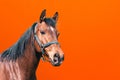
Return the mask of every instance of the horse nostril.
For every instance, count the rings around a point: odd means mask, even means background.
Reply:
[[[54,62],[58,62],[58,58],[56,56],[54,59]]]
[[[60,56],[57,52],[54,56],[53,62],[54,61],[56,63],[58,63],[60,59]]]
[[[54,57],[59,57],[61,56],[57,53],[55,53]]]

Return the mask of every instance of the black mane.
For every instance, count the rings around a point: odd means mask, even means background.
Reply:
[[[24,51],[26,47],[26,45],[28,42],[29,38],[30,38],[32,33],[34,32],[34,28],[37,23],[35,23],[32,25],[33,26],[29,28],[25,33],[16,43],[17,44],[15,44],[11,47],[2,53],[1,57],[4,59],[10,60],[12,60],[10,59],[15,60],[22,55],[23,55]]]

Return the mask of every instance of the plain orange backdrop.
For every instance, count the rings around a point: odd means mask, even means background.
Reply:
[[[61,66],[59,67],[53,67],[50,63],[41,61],[40,62],[37,72],[37,79],[40,80],[120,80],[120,1],[118,0],[1,0],[0,3],[0,51],[1,53],[8,48],[14,44],[31,25],[36,21],[38,21],[40,14],[43,9],[47,9],[47,15],[48,17],[53,16],[53,15],[57,10],[59,13],[59,19],[57,25],[58,28],[61,34],[60,33],[59,41],[63,50],[65,54],[65,60]]]

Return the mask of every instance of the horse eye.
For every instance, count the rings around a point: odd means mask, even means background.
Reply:
[[[45,32],[43,31],[39,32],[42,34],[45,34]]]

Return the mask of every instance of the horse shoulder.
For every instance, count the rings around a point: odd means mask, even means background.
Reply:
[[[10,75],[9,74],[6,68],[6,65],[2,62],[0,62],[0,80],[9,80]],[[7,75],[7,76],[6,77],[6,75]]]

